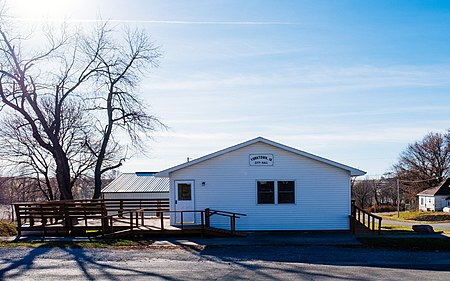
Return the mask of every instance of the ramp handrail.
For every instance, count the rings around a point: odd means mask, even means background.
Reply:
[[[214,215],[222,216],[231,218],[230,219],[230,230],[231,234],[235,234],[236,230],[236,219],[241,217],[246,216],[246,214],[233,212],[217,210],[215,210],[207,208],[206,210],[205,208],[205,218],[206,226],[210,227],[210,217]]]
[[[355,233],[355,227],[354,223],[359,222],[373,232],[377,231],[378,234],[381,234],[381,231],[382,217],[373,214],[363,209],[356,206],[354,200],[352,200],[351,205],[351,217],[350,215],[351,221],[350,219],[351,229],[352,233]],[[374,222],[377,221],[377,224]]]

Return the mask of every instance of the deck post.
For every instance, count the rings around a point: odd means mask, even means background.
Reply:
[[[123,215],[123,201],[124,200],[120,199],[119,204],[119,209],[118,213],[119,217],[121,217],[122,219]]]
[[[184,224],[183,213],[185,212],[181,211],[181,228],[183,232],[184,228]]]
[[[235,224],[236,214],[233,213],[232,217],[231,218],[231,234],[234,235],[235,233]]]
[[[130,212],[130,229],[133,230],[133,212]]]
[[[19,209],[19,205],[14,204],[14,206],[13,204],[15,210],[17,222],[17,229],[18,235],[20,238],[21,234],[21,226],[22,226],[20,213]]]
[[[200,211],[201,217],[201,227],[203,231],[204,228],[204,211]]]
[[[162,232],[164,229],[164,216],[162,211],[159,211],[158,213],[160,217],[160,228]]]
[[[372,231],[375,231],[376,230],[375,221],[375,217],[372,217]]]
[[[206,227],[210,227],[210,210],[211,209],[207,208],[205,210],[205,225]]]
[[[349,215],[349,218],[350,230],[352,234],[355,234],[354,218],[352,215],[351,215]]]
[[[135,218],[136,222],[136,227],[140,226],[139,225],[139,211],[136,211],[136,220]]]
[[[378,221],[378,235],[382,234],[381,233],[381,226],[382,218],[380,217]]]
[[[63,213],[64,217],[65,229],[66,235],[68,235],[71,229],[72,222],[69,215],[68,209],[66,203],[61,203],[61,210]]]

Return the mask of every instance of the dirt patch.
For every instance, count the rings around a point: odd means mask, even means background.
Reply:
[[[420,215],[413,218],[412,219],[412,220],[421,221],[435,221],[433,222],[440,221],[438,222],[445,221],[450,221],[450,214],[423,214],[425,215]]]

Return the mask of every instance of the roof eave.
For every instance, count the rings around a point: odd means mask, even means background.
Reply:
[[[331,160],[294,148],[260,137],[256,138],[212,153],[204,156],[182,164],[169,168],[158,173],[153,176],[160,177],[169,177],[170,173],[199,163],[221,155],[226,153],[231,152],[255,143],[260,142],[291,152],[295,154],[299,155],[321,162],[350,172],[350,176],[361,176],[366,174],[366,172]]]

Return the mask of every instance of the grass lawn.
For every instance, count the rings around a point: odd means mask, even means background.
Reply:
[[[414,232],[410,226],[406,226],[394,225],[382,224],[381,230],[381,234],[384,235],[388,235],[407,234],[414,234],[419,236],[424,235],[419,233]],[[450,234],[450,230],[440,229],[436,229],[435,227],[434,232],[439,232],[447,234]]]
[[[408,211],[404,212],[400,212],[400,216],[398,217],[397,218],[397,213],[381,214],[377,214],[384,218],[392,220],[404,221],[409,222],[432,222],[436,223],[443,222],[450,222],[450,213],[438,212],[432,212],[412,211]]]

